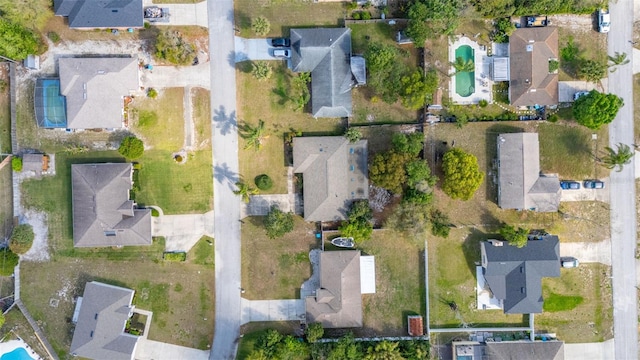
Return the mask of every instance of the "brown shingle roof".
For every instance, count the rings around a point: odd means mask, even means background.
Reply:
[[[510,100],[512,105],[517,106],[544,105],[554,105],[558,103],[558,74],[549,74],[549,59],[558,59],[558,27],[541,27],[539,28],[525,28],[515,30],[509,40],[510,52]]]
[[[424,334],[423,320],[422,316],[418,315],[411,315],[413,316],[408,316],[409,334],[411,336],[423,336]]]

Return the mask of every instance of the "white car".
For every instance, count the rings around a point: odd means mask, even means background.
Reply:
[[[290,56],[290,50],[286,49],[277,49],[273,51],[273,55],[274,57],[283,58],[289,58]]]
[[[601,33],[608,33],[610,30],[610,15],[607,9],[599,9],[598,12],[598,31]]]

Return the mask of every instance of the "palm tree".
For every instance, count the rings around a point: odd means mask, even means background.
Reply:
[[[245,126],[241,130],[241,137],[246,140],[246,144],[243,149],[247,149],[254,148],[256,151],[260,149],[263,142],[267,137],[265,124],[263,120],[259,120],[258,125],[254,127],[248,124],[243,125]]]
[[[239,189],[234,191],[234,194],[239,195],[240,195],[242,199],[245,203],[249,203],[251,194],[252,195],[256,195],[260,192],[256,189],[242,182],[236,182],[236,184],[235,184],[238,188]]]
[[[608,56],[608,60],[612,63],[609,66],[609,68],[614,68],[610,71],[614,73],[617,69],[612,67],[619,66],[621,66],[629,63],[630,59],[627,58],[627,54],[623,53],[615,52],[615,56]]]
[[[624,165],[629,164],[631,160],[634,155],[634,151],[630,149],[628,145],[620,143],[617,146],[617,151],[607,146],[605,149],[607,153],[600,161],[607,169],[613,169],[615,168],[618,173],[623,169]]]
[[[471,72],[475,71],[475,65],[473,60],[469,59],[465,62],[463,58],[461,57],[457,57],[455,62],[453,62],[449,63],[453,66],[455,71],[452,75],[454,75],[461,72]]]

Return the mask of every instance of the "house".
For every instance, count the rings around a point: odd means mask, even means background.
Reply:
[[[544,175],[540,173],[540,162],[538,133],[509,133],[498,135],[497,140],[498,170],[498,205],[504,209],[532,210],[540,212],[558,212],[560,201],[560,182],[557,175]]]
[[[131,360],[134,356],[138,337],[130,334],[125,333],[125,327],[128,320],[133,314],[134,307],[132,303],[134,295],[133,290],[93,281],[86,284],[83,296],[78,298],[76,305],[77,323],[74,331],[70,349],[72,355],[84,358],[100,360]]]
[[[353,200],[368,199],[368,191],[367,140],[361,140],[353,144],[343,136],[324,136],[322,137],[297,137],[293,139],[293,163],[294,173],[303,173],[303,195],[304,217],[306,221],[327,221],[344,220]]]
[[[502,302],[504,313],[509,314],[522,314],[541,313],[543,304],[541,281],[543,277],[560,277],[559,238],[554,235],[544,235],[534,240],[530,239],[525,247],[519,248],[502,241],[493,240],[481,242],[481,258],[482,274],[493,295]]]
[[[117,246],[148,245],[152,244],[151,225],[151,209],[141,209],[137,207],[134,201],[129,199],[129,193],[132,188],[132,165],[128,163],[106,163],[104,164],[75,164],[71,165],[72,191],[73,237],[75,247],[94,247]]]
[[[549,61],[558,61],[558,27],[549,27],[524,28],[516,29],[509,39],[509,69],[510,75],[509,94],[510,104],[516,106],[546,106],[558,104],[558,71],[550,72]]]
[[[142,28],[144,24],[143,21],[143,0],[115,0],[111,1],[99,0],[54,0],[54,9],[55,15],[59,16],[68,17],[69,28],[80,29],[111,28]]]
[[[320,253],[319,270],[319,288],[315,291],[315,295],[306,297],[305,302],[307,323],[320,322],[324,328],[339,328],[362,327],[362,294],[375,293],[375,286],[372,290],[368,284],[375,283],[375,266],[367,266],[374,263],[373,256],[362,256],[359,250],[343,250],[339,251],[324,251]]]
[[[124,127],[124,97],[139,89],[139,79],[137,58],[125,57],[116,58],[59,58],[60,94],[66,98],[66,129],[111,129]]]
[[[475,341],[456,341],[452,342],[453,354],[453,359],[476,360],[564,360],[564,342],[555,340],[549,341],[498,341],[498,339],[492,339],[496,341],[479,342]]]
[[[364,58],[358,57],[352,67],[351,46],[351,30],[347,28],[312,28],[308,29],[291,29],[290,33],[291,47],[291,69],[295,72],[311,72],[311,103],[313,117],[320,118],[350,117],[352,113],[352,104],[351,91],[352,87],[366,82]]]

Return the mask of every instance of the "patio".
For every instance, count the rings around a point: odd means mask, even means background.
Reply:
[[[489,77],[491,60],[487,53],[487,48],[479,44],[465,36],[457,36],[454,42],[449,44],[449,62],[456,62],[456,50],[460,47],[466,45],[472,47],[474,55],[473,58],[475,66],[474,91],[468,96],[463,97],[456,92],[456,75],[450,77],[449,96],[453,103],[465,105],[472,104],[476,104],[481,100],[485,100],[490,103],[492,102],[492,89],[493,83]],[[451,74],[455,71],[452,65]]]

